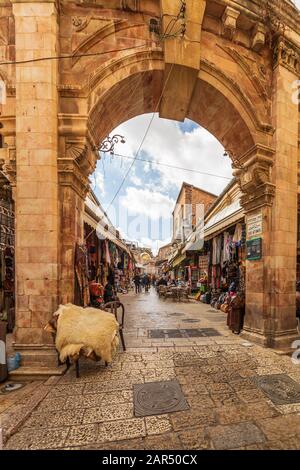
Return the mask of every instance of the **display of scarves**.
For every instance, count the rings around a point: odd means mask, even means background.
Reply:
[[[226,263],[225,262],[230,260],[230,256],[231,238],[231,234],[230,236],[229,232],[224,232],[223,249],[222,263]]]
[[[105,260],[108,265],[112,264],[111,263],[111,258],[109,249],[109,245],[107,240],[105,240]]]
[[[80,299],[80,303],[85,307],[89,305],[90,303],[89,280],[88,279],[88,262],[87,249],[85,245],[80,245],[76,244],[75,253],[75,269],[76,277],[79,289]]]
[[[213,250],[212,263],[213,265],[217,265],[221,263],[221,257],[222,241],[222,237],[220,236],[218,236],[213,239]]]
[[[238,223],[235,228],[235,233],[234,231],[233,239],[232,241],[237,244],[237,243],[241,242],[242,238],[242,224]]]
[[[212,243],[212,264],[213,266],[217,264],[217,237],[214,237]]]

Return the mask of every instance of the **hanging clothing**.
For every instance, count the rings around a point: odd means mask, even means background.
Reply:
[[[89,278],[88,280],[88,258],[86,245],[80,245],[76,244],[75,253],[75,270],[78,287],[78,292],[75,292],[75,300],[83,306],[86,307],[91,304],[90,303]]]
[[[230,236],[229,232],[224,232],[223,237],[224,235],[223,244],[223,249],[222,264],[230,260],[230,254],[231,238],[231,234]]]
[[[237,243],[241,242],[242,238],[242,224],[240,223],[238,223],[235,228],[235,230],[232,241],[235,243]]]
[[[107,240],[105,240],[105,260],[108,265],[112,264],[111,263],[111,258],[109,249],[109,245]]]

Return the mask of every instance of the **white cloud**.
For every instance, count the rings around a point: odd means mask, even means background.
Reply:
[[[208,131],[199,127],[191,132],[182,133],[177,122],[161,119],[157,115],[153,121],[141,151],[146,153],[148,159],[167,164],[219,175],[232,178],[231,161],[223,156],[223,147]],[[161,185],[166,192],[175,185],[179,188],[183,181],[193,184],[213,193],[219,194],[228,183],[229,179],[218,178],[193,172],[189,172],[162,166],[154,165],[153,167],[161,173]],[[135,155],[145,134],[152,115],[148,114],[140,116],[125,123],[118,127],[114,132],[124,135],[127,143],[117,149],[124,155]],[[149,170],[149,164],[145,163],[144,170],[146,174]]]
[[[140,178],[134,174],[134,175],[131,176],[130,181],[136,186],[142,186],[143,184],[142,180],[140,179],[142,178]]]
[[[102,196],[105,194],[105,187],[104,176],[100,171],[96,171],[95,175],[95,179],[96,187],[99,191]]]
[[[175,203],[175,201],[167,196],[159,192],[151,191],[148,189],[140,189],[133,187],[128,187],[126,190],[126,195],[120,198],[120,202],[123,207],[129,210],[130,213],[134,215],[143,215],[150,218],[151,220],[155,220],[160,218],[164,218],[169,219],[172,213]]]

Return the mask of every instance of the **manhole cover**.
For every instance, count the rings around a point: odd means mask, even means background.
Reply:
[[[149,330],[148,333],[149,338],[157,339],[172,338],[176,338],[199,337],[204,337],[221,336],[221,334],[216,330],[212,328],[199,328],[197,329],[177,329],[153,330]]]
[[[136,417],[150,416],[180,411],[188,410],[189,406],[182,392],[179,382],[176,379],[171,381],[155,382],[151,383],[133,385],[134,395],[134,413]]]
[[[168,316],[174,316],[179,317],[177,316],[182,316],[185,314],[181,313],[175,313],[177,312],[168,314]]]
[[[279,405],[296,403],[300,403],[300,384],[299,384],[286,375],[282,374],[278,374],[274,375],[262,376],[256,377],[252,377],[254,381],[271,400],[275,404]]]
[[[18,390],[24,386],[24,384],[18,383],[9,383],[0,388],[1,393],[4,394],[5,394]]]

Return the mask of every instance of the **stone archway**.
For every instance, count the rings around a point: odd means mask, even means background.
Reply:
[[[44,56],[47,43],[47,56],[55,56],[59,44],[60,55],[69,56],[57,65],[55,61],[26,63],[10,68],[11,78],[16,85],[16,95],[10,98],[7,108],[7,116],[15,115],[16,163],[17,252],[18,309],[17,314],[16,348],[22,349],[26,364],[30,364],[37,349],[47,365],[52,354],[50,347],[51,340],[42,327],[60,301],[72,300],[74,242],[82,238],[82,212],[89,176],[95,167],[97,156],[95,149],[104,137],[121,122],[142,113],[158,111],[162,117],[179,120],[189,117],[206,128],[220,140],[231,155],[234,171],[240,183],[247,217],[259,213],[263,221],[263,259],[247,264],[247,307],[245,335],[267,346],[280,347],[290,345],[295,334],[295,284],[296,266],[298,167],[298,107],[291,99],[291,86],[299,77],[300,34],[297,10],[286,0],[278,0],[274,6],[258,5],[250,0],[243,3],[232,1],[220,3],[216,0],[188,0],[182,17],[178,15],[182,0],[96,1],[92,3],[49,0],[12,0],[6,8],[7,17],[15,23],[15,36],[7,51],[16,46],[16,56],[18,60]],[[168,30],[168,17],[179,20],[179,37],[165,37],[161,42],[148,25],[153,18],[164,33]]]

